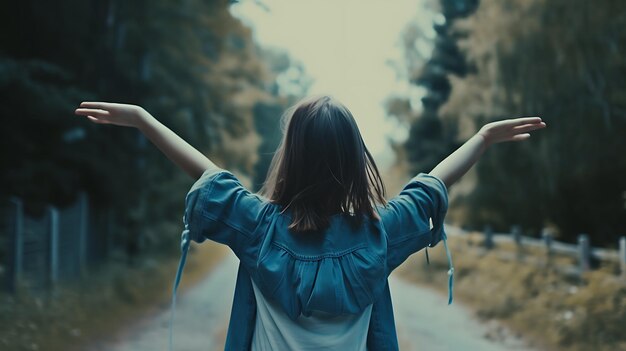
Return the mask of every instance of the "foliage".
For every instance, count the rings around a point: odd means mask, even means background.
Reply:
[[[462,45],[469,58],[477,66],[478,74],[459,83],[444,114],[458,116],[461,111],[470,110],[469,117],[479,124],[512,115],[541,115],[548,124],[548,129],[534,140],[524,145],[510,145],[494,149],[478,167],[479,185],[470,201],[470,207],[479,202],[490,212],[498,212],[500,222],[521,222],[535,229],[554,222],[560,230],[563,238],[571,240],[580,232],[591,233],[594,243],[615,245],[617,237],[626,225],[626,216],[624,204],[626,161],[623,157],[614,157],[626,152],[626,140],[622,137],[626,129],[626,87],[620,77],[626,73],[626,62],[618,50],[626,44],[626,35],[620,30],[626,23],[626,18],[614,14],[624,12],[626,6],[623,2],[611,1],[591,4],[584,1],[514,1],[506,3],[485,0],[474,16],[458,25],[471,33]],[[461,97],[470,89],[481,92],[481,100]],[[496,189],[511,189],[505,201],[510,204],[504,206],[502,197]]]
[[[129,268],[120,257],[99,268],[96,274],[89,275],[79,282],[66,283],[57,287],[47,294],[35,294],[27,289],[21,289],[19,294],[0,293],[0,344],[3,350],[20,351],[43,350],[57,350],[74,351],[112,349],[112,344],[125,336],[129,328],[138,325],[142,320],[154,318],[155,311],[166,308],[171,301],[171,286],[178,264],[178,257],[151,252],[136,257],[136,264]],[[228,250],[224,245],[208,242],[201,245],[194,245],[185,268],[185,275],[178,290],[181,294],[197,285],[222,261]]]
[[[404,33],[403,39],[407,69],[407,78],[411,84],[416,85],[425,89],[425,94],[421,99],[422,104],[417,111],[406,98],[392,98],[387,103],[388,112],[403,121],[408,121],[410,126],[409,136],[404,146],[407,150],[410,171],[413,173],[430,171],[436,164],[452,150],[458,146],[454,138],[456,134],[456,127],[452,124],[447,124],[439,118],[439,109],[448,99],[452,90],[449,75],[464,76],[471,70],[457,44],[457,34],[452,29],[452,25],[455,20],[469,15],[475,10],[478,4],[478,0],[444,0],[439,2],[442,18],[441,22],[434,24],[435,40],[431,39],[417,24],[410,25]],[[420,49],[426,42],[430,42],[432,49],[429,57],[425,58]]]
[[[600,269],[588,272],[580,277],[562,268],[576,263],[572,257],[553,257],[550,264],[546,262],[544,250],[526,250],[521,261],[510,260],[516,256],[515,248],[498,245],[497,250],[485,251],[481,244],[483,235],[476,233],[463,236],[452,237],[450,244],[455,266],[455,302],[470,306],[477,311],[478,317],[484,320],[496,319],[513,330],[515,334],[524,336],[525,341],[534,343],[538,349],[555,350],[623,350],[626,346],[626,336],[623,332],[623,326],[626,321],[626,287],[617,273],[617,262],[604,262]],[[414,255],[398,270],[400,275],[416,282],[428,284],[443,291],[447,288],[447,258],[443,249],[434,249],[430,252],[430,266],[425,265],[423,255]]]
[[[466,57],[466,64],[455,71],[449,68],[440,71],[449,81],[449,89],[442,78],[430,79],[428,89],[439,86],[439,97],[445,101],[435,119],[422,129],[413,124],[410,138],[405,146],[414,165],[430,164],[436,152],[429,154],[415,145],[434,143],[430,149],[445,148],[450,142],[446,130],[459,142],[469,137],[483,124],[495,120],[518,116],[541,116],[549,126],[524,143],[499,145],[488,151],[476,167],[476,185],[470,196],[455,204],[467,208],[466,225],[477,227],[490,223],[497,230],[506,230],[512,224],[521,224],[531,233],[539,233],[542,226],[557,226],[561,240],[573,241],[579,233],[589,233],[594,244],[614,245],[626,226],[626,158],[618,156],[626,153],[626,87],[622,78],[626,72],[626,61],[622,55],[626,40],[626,34],[621,30],[626,24],[625,12],[626,3],[615,0],[598,2],[555,0],[520,0],[510,1],[482,0],[477,10],[468,16],[454,18],[443,35],[439,29],[436,41],[449,37],[456,38],[459,52]],[[425,116],[433,102],[426,98],[424,105]],[[435,46],[431,60],[440,56]],[[446,2],[442,1],[442,12],[446,13]],[[422,70],[430,71],[428,61]],[[437,124],[443,125],[443,136]],[[458,52],[448,48],[449,53]]]
[[[95,207],[115,207],[122,230],[118,235],[130,241],[127,247],[136,249],[140,242],[157,243],[164,237],[155,229],[160,221],[180,223],[184,195],[193,180],[176,168],[136,130],[94,124],[72,114],[80,101],[99,100],[139,104],[184,138],[214,159],[220,165],[241,175],[243,179],[254,176],[258,155],[257,149],[264,139],[273,140],[275,132],[257,128],[255,116],[263,105],[271,115],[284,108],[288,100],[278,95],[276,79],[279,73],[292,67],[291,62],[275,63],[253,43],[250,30],[230,14],[228,0],[205,1],[199,0],[170,1],[68,0],[59,4],[27,0],[7,4],[0,15],[3,25],[0,53],[0,112],[5,123],[0,133],[2,144],[0,155],[4,168],[0,178],[3,184],[0,197],[19,196],[26,200],[29,212],[41,213],[44,206],[50,203],[60,206],[70,203],[79,191],[86,189]],[[166,234],[174,241],[177,235]]]

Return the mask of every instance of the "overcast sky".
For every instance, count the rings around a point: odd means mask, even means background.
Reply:
[[[353,113],[367,145],[381,168],[386,168],[394,159],[386,139],[402,140],[407,134],[406,127],[398,125],[393,119],[386,117],[383,104],[386,98],[393,94],[409,95],[409,87],[405,78],[398,77],[395,71],[386,63],[389,59],[402,61],[401,33],[409,21],[418,21],[427,31],[432,27],[433,13],[423,7],[423,0],[263,0],[269,11],[256,4],[254,0],[244,0],[231,6],[231,12],[254,30],[255,40],[264,47],[276,47],[286,50],[292,58],[302,62],[308,75],[314,79],[309,94],[330,94],[342,101]]]

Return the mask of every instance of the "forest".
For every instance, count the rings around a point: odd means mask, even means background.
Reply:
[[[525,143],[500,145],[488,151],[477,165],[451,193],[454,199],[451,217],[460,225],[480,230],[486,225],[492,225],[496,230],[507,231],[513,223],[522,225],[528,235],[538,236],[542,228],[551,228],[560,240],[573,242],[579,233],[589,233],[594,244],[615,247],[618,237],[626,231],[626,136],[626,60],[624,56],[626,41],[626,3],[618,0],[589,1],[579,0],[440,0],[439,4],[443,18],[435,24],[436,37],[432,39],[416,26],[409,26],[403,35],[406,75],[411,84],[425,90],[421,106],[413,106],[407,97],[397,97],[387,100],[387,111],[408,125],[410,129],[408,141],[394,146],[398,154],[407,161],[409,172],[428,171],[487,122],[519,116],[540,116],[549,126]],[[428,58],[420,54],[419,43],[432,42],[433,52]]]
[[[163,227],[176,232],[182,203],[180,196],[192,183],[135,130],[96,126],[71,114],[78,102],[88,100],[117,101],[141,105],[220,164],[241,176],[251,188],[258,189],[265,177],[269,161],[281,135],[276,126],[283,110],[298,97],[280,91],[276,76],[295,64],[286,53],[265,50],[253,42],[251,30],[229,13],[230,1],[138,1],[98,0],[49,3],[34,0],[8,3],[0,15],[4,27],[0,55],[0,107],[5,125],[1,130],[2,197],[18,196],[27,200],[27,212],[41,213],[46,203],[61,206],[72,201],[80,190],[86,190],[94,207],[113,208],[120,226],[116,237],[134,248],[140,242],[168,247],[174,238],[158,234]],[[596,245],[613,245],[626,226],[626,147],[626,88],[623,83],[626,61],[623,57],[626,4],[620,1],[546,0],[444,0],[431,2],[443,16],[434,26],[435,38],[409,24],[402,36],[406,80],[425,91],[420,107],[412,105],[407,97],[391,97],[386,103],[388,113],[407,124],[409,139],[394,146],[399,162],[406,162],[408,174],[429,170],[486,122],[514,116],[541,116],[550,127],[528,143],[503,145],[490,151],[451,194],[454,199],[450,219],[462,226],[479,229],[488,224],[505,231],[513,224],[521,224],[529,235],[536,235],[545,227],[555,228],[560,240],[573,241],[578,233],[590,233]],[[417,48],[424,40],[432,44],[433,51],[426,56]]]
[[[48,2],[31,0],[5,4],[0,19],[3,24],[0,52],[0,111],[5,125],[0,130],[3,186],[0,191],[2,197],[15,196],[25,199],[26,212],[39,216],[47,203],[62,207],[75,199],[79,191],[86,191],[93,207],[114,209],[118,230],[115,234],[117,240],[134,252],[142,245],[176,249],[184,195],[194,180],[176,168],[136,130],[97,125],[74,115],[73,111],[81,101],[113,101],[140,105],[220,165],[233,171],[252,188],[260,188],[269,164],[269,155],[279,142],[280,130],[266,126],[277,125],[283,109],[296,98],[280,91],[276,77],[293,64],[286,52],[263,50],[252,41],[251,30],[230,14],[228,1],[135,1],[103,0]]]
[[[234,173],[252,191],[260,190],[282,133],[279,127],[283,111],[308,93],[313,81],[305,65],[286,48],[263,47],[255,38],[255,30],[231,12],[233,4],[248,1],[272,16],[272,0],[68,0],[58,1],[24,0],[5,3],[0,14],[0,114],[4,125],[0,129],[0,201],[0,278],[4,285],[0,295],[0,346],[15,350],[83,350],[128,332],[146,313],[169,307],[172,280],[177,272],[185,195],[195,180],[177,168],[136,129],[97,125],[73,113],[81,101],[109,101],[140,105],[216,163]],[[619,0],[414,0],[416,12],[432,12],[434,17],[415,17],[398,36],[401,61],[391,63],[400,81],[409,88],[406,95],[390,95],[382,103],[389,117],[400,123],[407,139],[388,137],[396,163],[382,175],[394,180],[429,171],[488,122],[520,116],[540,116],[548,125],[523,143],[505,143],[489,149],[474,168],[451,188],[447,224],[481,232],[488,225],[498,232],[508,232],[512,225],[520,225],[525,235],[538,237],[547,227],[558,241],[575,242],[579,234],[587,233],[592,246],[613,249],[626,229],[626,2]],[[498,255],[508,249],[487,250],[481,235],[472,233],[450,240],[455,257],[455,284],[460,301],[472,309],[472,325],[495,318],[522,338],[542,341],[551,350],[613,350],[625,348],[626,294],[618,261],[595,262],[589,271],[572,257],[554,257],[543,246],[507,261]],[[396,290],[409,296],[399,307],[411,317],[397,325],[428,324],[444,336],[418,331],[432,342],[469,340],[451,338],[447,328],[460,320],[451,307],[425,324],[413,316],[436,310],[431,301],[414,297],[449,285],[448,259],[440,247],[433,250],[426,266],[421,253],[412,256],[402,274],[412,286]],[[231,295],[228,281],[210,280],[225,275],[229,252],[220,245],[193,245],[181,288],[196,289],[196,296]],[[227,322],[188,310],[179,316],[207,328],[200,333],[189,327],[187,342],[206,342],[211,321],[217,350],[223,346]],[[107,219],[106,225],[92,221],[89,251],[75,242],[86,230],[85,198],[90,213]],[[91,265],[66,279],[58,279],[64,267],[75,268],[75,261]],[[61,221],[50,208],[70,209],[76,221]],[[166,338],[163,320],[152,317],[156,334]],[[7,209],[18,198],[23,202],[23,217]],[[231,308],[220,299],[207,299],[219,308]],[[61,228],[69,229],[65,241],[59,239]],[[481,331],[473,339],[491,338]],[[92,261],[80,255],[96,252]],[[156,344],[166,342],[145,333]],[[575,273],[559,270],[573,265]],[[35,231],[25,227],[42,222]]]

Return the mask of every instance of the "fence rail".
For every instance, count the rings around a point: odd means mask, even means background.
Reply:
[[[592,263],[593,260],[618,263],[621,277],[626,279],[626,236],[621,236],[618,240],[618,250],[613,250],[602,248],[596,248],[591,246],[589,235],[582,233],[578,236],[578,244],[572,244],[555,241],[552,234],[549,230],[543,229],[541,239],[522,235],[521,227],[516,225],[511,227],[510,233],[494,233],[490,226],[486,226],[483,232],[484,239],[483,244],[484,248],[488,250],[494,249],[497,243],[514,243],[518,252],[516,255],[501,255],[501,257],[508,259],[520,259],[523,248],[528,247],[544,249],[548,260],[554,255],[562,255],[571,257],[577,260],[577,267],[566,267],[566,270],[575,272],[579,274],[593,268]],[[446,232],[451,236],[460,236],[465,235],[469,232],[454,226],[446,226]]]
[[[85,275],[89,264],[104,260],[111,248],[111,238],[114,225],[110,211],[97,211],[91,209],[87,195],[82,192],[71,206],[60,208],[48,205],[43,216],[33,217],[25,214],[23,201],[15,197],[10,198],[5,207],[2,225],[4,230],[7,249],[5,253],[6,266],[4,287],[7,291],[15,293],[19,284],[36,291],[51,289],[60,281],[72,280]]]

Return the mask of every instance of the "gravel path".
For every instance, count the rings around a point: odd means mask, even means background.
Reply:
[[[435,351],[452,350],[478,350],[482,351],[501,350],[533,350],[523,345],[522,341],[510,335],[506,330],[495,323],[487,324],[477,321],[468,309],[459,304],[447,305],[446,297],[430,289],[419,287],[400,279],[391,277],[390,282],[400,343],[402,351],[423,350]],[[174,333],[175,351],[222,350],[233,295],[238,261],[230,254],[206,279],[184,294],[179,295]],[[168,327],[170,312],[168,308],[155,316],[138,324],[108,345],[98,345],[90,350],[123,351],[140,351],[167,350],[168,338]]]
[[[237,258],[230,254],[221,263],[212,270],[212,274],[191,289],[178,295],[174,328],[174,351],[201,351],[222,350],[233,297],[238,264]],[[168,347],[170,309],[169,305],[157,315],[136,325],[118,340],[112,341],[111,345],[101,346],[90,351],[166,351]]]
[[[485,351],[508,350],[534,350],[497,323],[483,323],[473,317],[471,310],[460,304],[455,302],[451,305],[447,305],[447,296],[430,289],[415,285],[401,279],[392,277],[389,281],[401,351],[409,351],[426,350],[431,351],[474,350]]]

